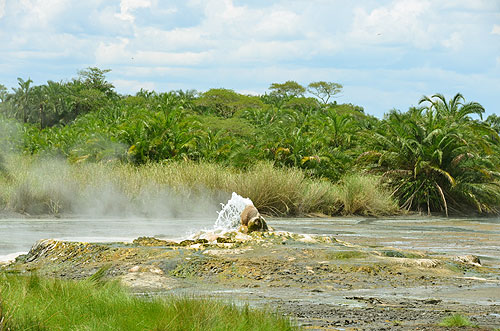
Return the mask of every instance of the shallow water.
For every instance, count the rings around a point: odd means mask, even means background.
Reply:
[[[400,249],[424,251],[430,254],[457,255],[464,255],[473,254],[479,256],[484,265],[500,268],[500,218],[466,219],[434,218],[403,219],[405,218],[382,219],[335,218],[329,219],[273,220],[272,225],[277,229],[302,233],[323,234],[333,235],[335,238],[349,242],[364,245],[378,247],[392,247]]]
[[[277,230],[303,233],[332,235],[338,239],[363,245],[425,251],[431,254],[458,255],[474,254],[479,256],[483,264],[500,269],[500,218],[470,219],[425,218],[413,219],[394,218],[388,219],[339,218],[309,218],[305,219],[269,219],[268,223]],[[130,241],[141,236],[153,236],[158,238],[175,239],[186,237],[200,230],[214,228],[215,217],[190,219],[92,219],[70,218],[27,219],[17,218],[0,218],[0,261],[10,259],[13,255],[27,251],[37,240],[51,238],[64,240],[93,242]]]
[[[49,218],[45,219],[21,218],[0,218],[0,261],[8,260],[17,254],[27,252],[36,241],[49,238],[72,241],[95,242],[108,242],[112,241],[129,242],[141,236],[151,236],[159,238],[175,239],[187,236],[200,230],[213,227],[214,218],[180,219],[171,220],[155,219],[96,219],[74,218]]]

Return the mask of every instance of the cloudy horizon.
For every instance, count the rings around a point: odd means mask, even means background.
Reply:
[[[468,101],[480,102],[489,114],[500,112],[496,98],[500,93],[500,2],[496,0],[403,0],[383,1],[365,0],[353,2],[345,0],[244,1],[240,0],[189,0],[184,2],[153,0],[90,0],[83,2],[64,0],[0,0],[0,38],[1,42],[0,83],[10,88],[17,86],[17,77],[30,78],[38,85],[50,80],[68,80],[76,76],[78,70],[93,66],[112,70],[107,76],[120,94],[134,93],[141,89],[161,91],[194,89],[201,91],[221,87],[232,89],[241,93],[264,94],[271,83],[295,80],[303,85],[320,80],[344,84],[344,90],[337,102],[359,104],[370,114],[380,117],[391,108],[405,110],[417,103],[421,96],[442,93],[450,98],[460,91]]]

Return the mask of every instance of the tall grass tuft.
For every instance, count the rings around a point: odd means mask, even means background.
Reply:
[[[396,203],[392,198],[390,192],[382,188],[378,177],[367,175],[354,174],[345,176],[338,185],[338,198],[341,205],[341,214],[348,215],[356,214],[372,216],[394,214],[398,211],[398,207]]]
[[[300,199],[307,184],[303,172],[297,169],[284,169],[276,168],[270,163],[257,163],[248,171],[240,173],[233,177],[230,185],[226,188],[239,193],[239,194],[250,198],[261,212],[276,215],[295,215],[299,213]]]
[[[303,214],[322,213],[328,215],[335,215],[340,213],[342,208],[339,199],[337,186],[326,180],[317,180],[313,181],[307,181],[302,193],[299,198],[299,214]]]
[[[89,277],[88,276],[88,281],[92,282],[95,284],[104,284],[104,279],[107,273],[113,264],[109,263],[107,264],[106,264],[100,268],[93,274]]]
[[[144,299],[132,296],[115,281],[98,285],[91,281],[82,281],[78,282],[39,278],[36,276],[0,275],[0,291],[1,295],[0,325],[5,330],[131,330],[291,330],[299,329],[288,319],[263,310],[256,310],[224,303],[209,299],[198,299],[182,297],[171,297]]]
[[[319,213],[329,215],[347,215],[356,214],[377,216],[397,213],[398,209],[389,192],[382,188],[377,177],[372,176],[352,175],[343,178],[339,183],[335,184],[327,180],[309,178],[299,168],[279,168],[268,162],[258,162],[246,170],[237,169],[217,164],[192,162],[181,162],[150,163],[139,166],[119,163],[88,163],[70,164],[61,160],[48,160],[16,155],[5,162],[11,177],[8,181],[0,179],[3,188],[0,192],[0,204],[11,210],[32,215],[49,214],[71,214],[105,216],[135,216],[166,217],[175,216],[187,209],[186,205],[196,206],[199,211],[208,211],[212,215],[235,192],[252,200],[257,208],[264,214],[278,216],[292,216]]]

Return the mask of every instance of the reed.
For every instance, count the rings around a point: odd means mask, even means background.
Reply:
[[[86,163],[70,164],[65,161],[22,156],[14,156],[5,161],[5,167],[9,173],[9,179],[0,177],[0,204],[9,210],[33,215],[48,214],[86,214],[91,212],[98,216],[115,215],[165,216],[161,210],[167,203],[175,215],[188,203],[217,209],[220,203],[228,200],[232,191],[249,198],[263,214],[274,216],[296,216],[318,213],[329,215],[368,215],[373,216],[394,214],[399,211],[389,192],[383,189],[377,176],[351,175],[343,178],[339,183],[307,177],[303,171],[297,168],[279,168],[268,162],[258,162],[246,170],[237,169],[217,164],[181,161],[160,163],[149,163],[138,166],[116,162],[106,163]]]

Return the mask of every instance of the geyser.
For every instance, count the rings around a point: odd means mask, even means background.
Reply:
[[[228,231],[237,229],[240,225],[240,217],[242,212],[246,206],[251,205],[253,206],[253,202],[248,198],[244,198],[237,194],[238,193],[233,192],[230,200],[225,204],[221,203],[222,208],[218,215],[217,219],[215,223],[215,229],[220,230]]]

